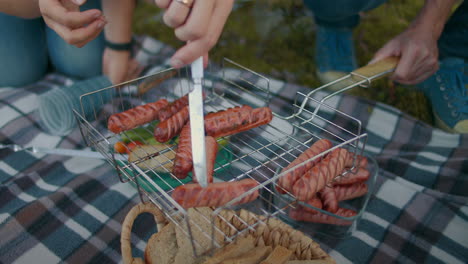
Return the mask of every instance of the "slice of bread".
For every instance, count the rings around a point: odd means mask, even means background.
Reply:
[[[279,245],[275,247],[273,251],[265,260],[260,263],[263,264],[282,264],[286,262],[290,258],[293,253],[292,251],[282,246],[279,246]]]
[[[148,241],[147,246],[145,250],[145,262],[149,264],[168,264],[173,263],[176,254],[178,250],[175,233],[175,227],[173,223],[170,223],[165,226],[158,232],[151,236],[151,237]]]
[[[221,263],[225,264],[257,264],[264,259],[271,253],[272,249],[270,246],[263,246],[259,247],[256,247],[243,254],[230,259],[226,260]]]
[[[215,252],[213,256],[202,264],[214,264],[223,263],[227,259],[233,258],[249,251],[254,248],[254,244],[255,240],[252,236],[246,236],[244,237],[240,237],[236,239],[234,243],[229,244],[220,249]]]
[[[175,259],[175,263],[183,263],[188,264],[197,262],[195,256],[200,256],[209,251],[213,248],[213,241],[219,245],[223,246],[224,235],[212,226],[216,223],[212,217],[212,209],[205,207],[199,207],[197,208],[192,208],[188,209],[187,214],[188,219],[183,219],[179,222],[179,226],[176,229],[176,236],[177,244],[179,247],[179,251]],[[194,246],[196,251],[194,253]]]

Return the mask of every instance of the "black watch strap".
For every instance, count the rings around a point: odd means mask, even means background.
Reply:
[[[132,44],[133,44],[133,40],[129,42],[125,43],[117,43],[111,42],[107,40],[105,40],[105,46],[111,49],[119,51],[126,51],[131,50]]]

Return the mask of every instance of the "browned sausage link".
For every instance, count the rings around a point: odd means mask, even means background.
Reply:
[[[212,184],[213,180],[214,169],[216,158],[216,157],[218,150],[218,144],[215,138],[208,136],[205,137],[206,153],[206,162],[207,178],[207,182]],[[195,172],[193,172],[193,178],[192,180],[196,183],[198,182],[197,179]]]
[[[179,134],[183,127],[189,119],[189,110],[187,105],[178,112],[167,119],[159,123],[155,128],[154,132],[154,136],[157,141],[162,143],[167,141],[175,136]]]
[[[322,200],[324,209],[327,211],[334,213],[338,210],[338,202],[337,195],[335,192],[334,188],[326,186],[326,187],[322,189],[319,193],[321,200]]]
[[[108,129],[112,132],[117,134],[123,131],[129,130],[152,121],[158,119],[158,112],[169,104],[166,99],[162,99],[155,102],[150,103],[132,108],[123,112],[114,114],[109,117],[108,122]]]
[[[230,128],[229,121],[231,115],[236,115],[240,112],[244,117],[246,114],[248,119],[248,114],[252,109],[252,107],[245,105],[241,106],[238,106],[221,111],[208,113],[204,118],[205,131],[207,135],[213,136],[220,131],[225,132]]]
[[[337,178],[333,182],[334,185],[347,185],[356,183],[360,182],[364,182],[368,180],[370,177],[370,172],[364,167],[360,167],[355,173],[349,172],[346,174]]]
[[[263,125],[268,124],[272,120],[273,116],[270,108],[266,107],[252,109],[246,106],[242,106],[238,111],[232,111],[220,112],[219,114],[207,116],[205,119],[205,129],[207,134],[216,138],[230,135],[238,133]]]
[[[236,107],[214,113],[207,114],[205,117],[205,131],[208,136],[216,137],[220,137],[234,134],[271,121],[272,116],[270,108],[259,108],[260,110],[256,112],[249,106],[243,106],[241,107]],[[188,173],[192,170],[193,163],[192,161],[190,128],[184,128],[189,125],[189,121],[186,126],[182,129],[179,139],[179,144],[174,165],[173,174],[179,178],[185,178]]]
[[[364,195],[368,192],[368,187],[366,183],[364,182],[359,182],[357,183],[348,185],[344,185],[334,186],[336,197],[337,200],[340,201],[353,199]]]
[[[305,203],[319,209],[322,209],[323,207],[323,203],[321,199],[319,197],[315,196],[314,197],[307,201]],[[314,212],[312,213],[318,212],[317,210],[310,208],[306,206],[302,206],[300,207],[307,211]]]
[[[313,197],[317,192],[321,190],[337,176],[339,175],[344,168],[346,160],[348,154],[347,150],[343,149],[337,148],[329,154],[320,162],[309,170],[301,177],[294,183],[292,192],[298,200],[302,201],[306,201]]]
[[[189,121],[182,129],[179,138],[179,143],[177,148],[176,155],[174,160],[173,173],[176,177],[183,180],[192,169],[193,165],[192,156],[191,142],[190,125]]]
[[[319,212],[311,212],[303,210],[303,207],[300,207],[289,210],[289,217],[297,221],[304,221],[309,222],[329,224],[340,225],[351,225],[353,221],[349,220],[339,219],[335,217]],[[344,217],[351,217],[356,216],[357,212],[353,210],[344,208],[339,208],[334,214]]]
[[[205,189],[196,183],[182,185],[175,188],[171,194],[172,198],[184,208],[199,207],[219,207],[224,205],[255,187],[259,184],[256,181],[251,179],[245,179],[234,182],[226,182],[210,183]],[[253,201],[259,196],[259,191],[257,190],[252,192],[235,204],[241,204]]]
[[[173,115],[180,111],[180,110],[186,106],[188,106],[188,95],[186,95],[170,103],[163,109],[159,112],[159,121],[163,121],[169,118]]]
[[[302,175],[316,164],[318,163],[320,159],[311,160],[313,157],[331,148],[333,143],[326,139],[322,139],[317,141],[301,154],[297,158],[281,171],[282,173],[293,167],[306,161],[310,160],[310,161],[301,166],[297,167],[279,178],[277,190],[281,193],[285,193],[287,191],[291,192],[294,184]]]
[[[368,164],[368,161],[366,157],[365,156],[357,155],[356,158],[356,166],[354,167],[362,167],[367,168]],[[349,152],[348,158],[347,158],[345,167],[348,169],[352,167],[353,165],[354,157],[355,155],[351,152]]]

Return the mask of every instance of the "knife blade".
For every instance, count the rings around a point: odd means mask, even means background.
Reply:
[[[193,89],[189,94],[189,113],[191,134],[192,152],[193,165],[195,176],[199,184],[203,187],[207,186],[206,154],[205,147],[205,138],[204,117],[203,104],[202,89],[203,67],[203,59],[201,56],[191,64],[191,69],[193,84]]]

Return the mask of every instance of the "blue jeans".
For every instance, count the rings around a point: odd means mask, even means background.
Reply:
[[[312,0],[304,0],[304,4],[313,12],[315,21],[317,25],[325,27],[340,28],[344,28],[351,29],[358,25],[359,21],[359,12],[367,11],[376,8],[388,0],[330,0],[326,1]],[[468,1],[464,0],[461,4],[450,18],[446,24],[439,40],[439,50],[441,57],[459,57],[468,60]]]
[[[387,1],[388,0],[330,0],[326,1],[314,0],[304,0],[304,4],[313,12],[316,24],[325,27],[342,28],[346,28],[350,29],[358,25],[359,21],[360,21],[359,12],[367,11],[375,8]]]
[[[38,81],[50,70],[54,70],[74,78],[89,78],[101,74],[102,70],[102,56],[104,48],[104,38],[102,33],[98,37],[81,48],[78,48],[65,42],[62,38],[46,25],[42,18],[34,19],[24,19],[0,13],[0,35],[3,39],[0,43],[0,87],[7,86],[23,86]],[[100,0],[90,0],[83,5],[82,10],[92,9],[96,8],[101,9]]]

